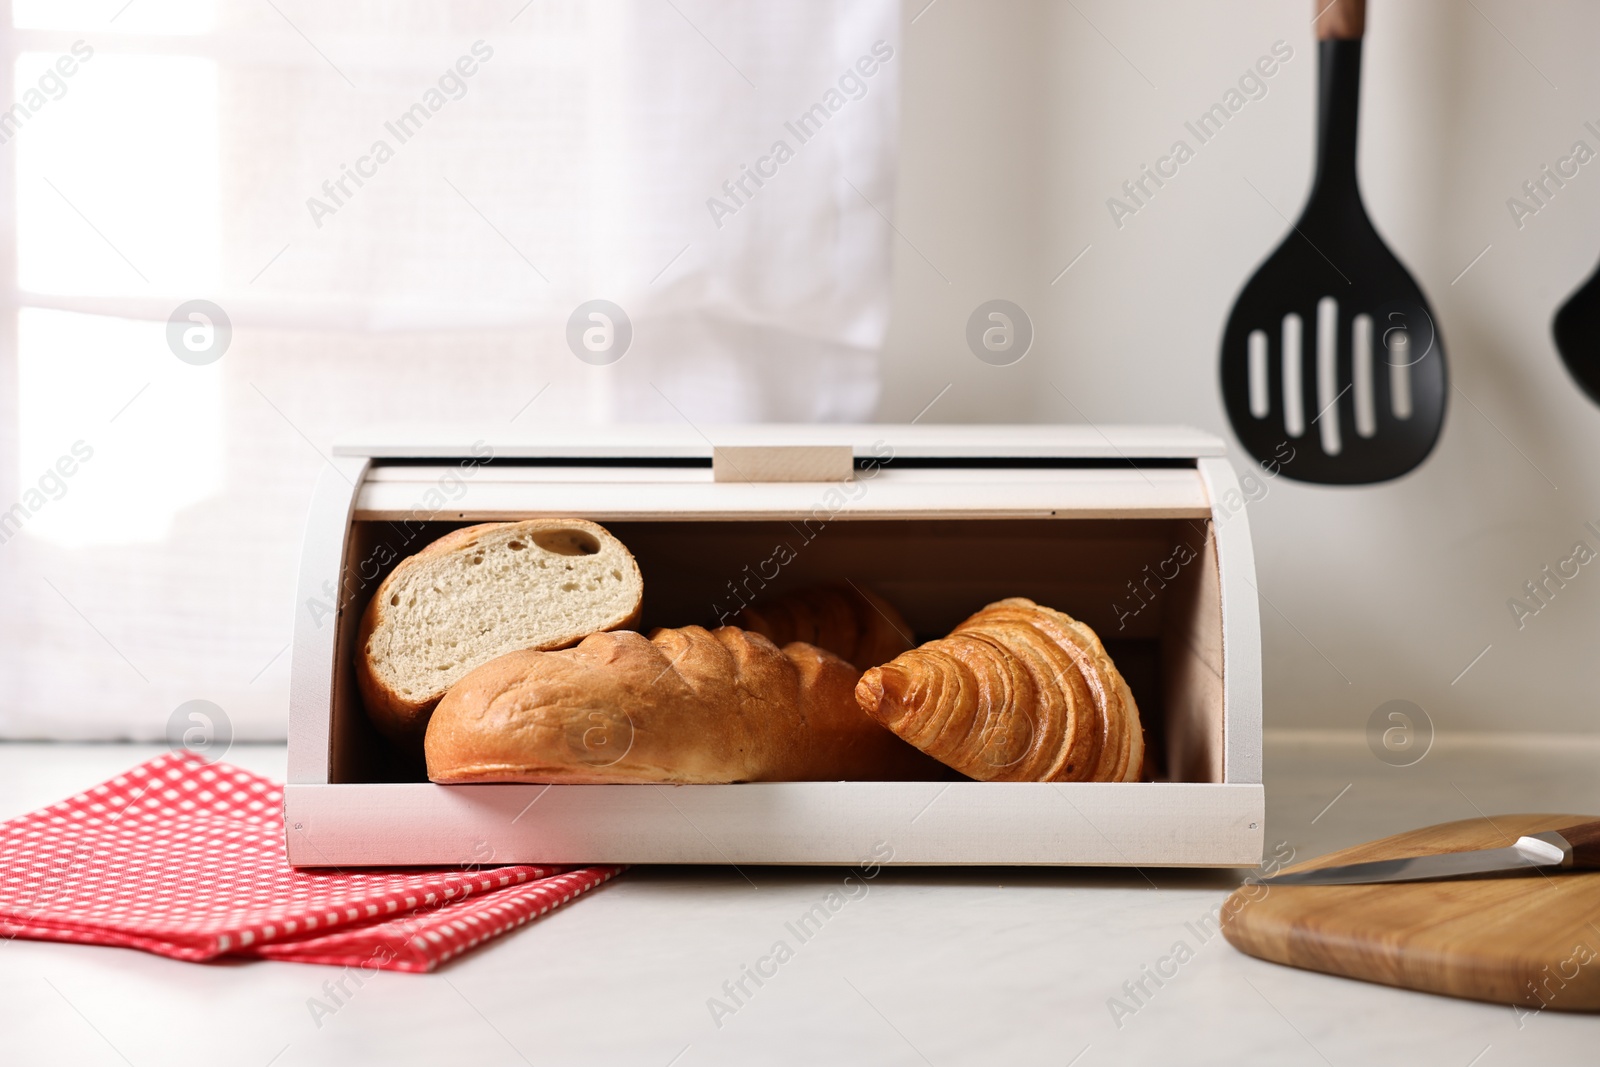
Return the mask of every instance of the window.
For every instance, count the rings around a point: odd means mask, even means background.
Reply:
[[[0,702],[0,735],[159,738],[174,707],[199,697],[223,706],[240,738],[282,736],[296,562],[310,488],[336,435],[372,423],[436,422],[845,420],[871,415],[888,308],[899,16],[895,3],[761,3],[355,4],[13,0],[0,124],[0,204],[16,237],[1,332],[0,449],[0,667],[9,683]],[[579,358],[586,317],[579,306],[599,299],[621,308],[632,336],[621,359]]]

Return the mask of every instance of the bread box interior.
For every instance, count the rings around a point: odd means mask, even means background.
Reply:
[[[708,442],[668,433],[611,446],[620,456],[579,440],[506,442],[463,436],[452,442],[348,446],[324,478],[308,532],[302,587],[323,610],[298,620],[287,814],[291,860],[304,865],[386,863],[543,862],[857,863],[864,862],[1247,865],[1260,855],[1259,674],[1249,543],[1242,512],[1218,505],[1236,483],[1217,442],[1197,434],[1132,432],[1121,442],[1092,439],[1074,428],[1026,428],[964,443],[957,427],[839,427],[825,446],[852,450],[840,481],[718,481]],[[1135,783],[1009,783],[968,781],[747,783],[713,786],[433,785],[418,757],[400,753],[368,723],[353,676],[357,621],[383,577],[403,557],[464,524],[540,516],[582,517],[602,523],[635,554],[645,581],[642,629],[732,621],[742,606],[818,582],[850,581],[875,591],[900,610],[918,642],[941,636],[987,602],[1020,595],[1065,611],[1096,629],[1130,686],[1146,732],[1146,781]],[[827,427],[765,427],[756,443],[781,459],[785,429],[827,433]],[[1225,594],[1242,580],[1251,593],[1248,605]]]

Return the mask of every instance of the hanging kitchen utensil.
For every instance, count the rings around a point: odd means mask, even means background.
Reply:
[[[1558,351],[1568,371],[1592,401],[1600,404],[1600,266],[1556,313],[1551,327]]]
[[[1221,388],[1230,421],[1243,446],[1259,461],[1275,463],[1284,475],[1303,481],[1334,484],[1376,483],[1398,477],[1419,466],[1434,446],[1443,424],[1448,386],[1443,343],[1423,292],[1378,235],[1364,209],[1357,181],[1356,156],[1360,73],[1366,0],[1313,0],[1322,10],[1315,23],[1319,43],[1319,96],[1317,168],[1309,200],[1293,230],[1241,291],[1227,325],[1222,343]],[[1291,461],[1282,459],[1285,446],[1293,449]]]

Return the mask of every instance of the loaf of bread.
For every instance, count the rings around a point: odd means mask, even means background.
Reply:
[[[357,642],[356,677],[369,718],[385,734],[404,745],[419,745],[432,709],[448,689],[478,666],[513,650],[566,648],[594,632],[638,624],[643,584],[637,564],[626,548],[600,525],[577,519],[534,519],[516,522],[480,524],[451,532],[398,564],[382,583],[363,614]]]
[[[781,647],[795,640],[829,650],[861,670],[887,662],[913,645],[910,628],[897,610],[882,598],[850,582],[803,588],[745,608],[735,620],[740,627],[762,634]]]
[[[763,636],[730,626],[712,630],[693,626],[655,631],[649,639],[635,632],[596,633],[566,651],[516,651],[483,665],[454,685],[434,711],[424,742],[428,775],[434,782],[705,783],[800,780],[882,780],[944,777],[945,770],[863,714],[852,695],[859,672],[837,656],[801,642],[779,649]]]
[[[1145,747],[1138,710],[1131,693],[1093,630],[1066,615],[1023,598],[1010,598],[989,605],[960,624],[948,637],[931,641],[865,673],[855,692],[864,711],[913,745],[963,774],[983,781],[1138,781]]]

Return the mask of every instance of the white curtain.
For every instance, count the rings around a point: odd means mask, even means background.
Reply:
[[[2,267],[7,298],[0,389],[0,737],[161,737],[176,707],[195,698],[220,705],[241,739],[283,736],[294,572],[309,492],[334,437],[369,423],[458,422],[862,420],[873,413],[887,310],[900,51],[896,0],[802,0],[738,4],[701,0],[316,3],[311,0],[11,0],[4,35],[13,72],[0,118],[0,210],[17,251]],[[610,351],[569,347],[569,317],[593,299],[621,308],[632,340],[615,362],[621,320],[576,316]]]

